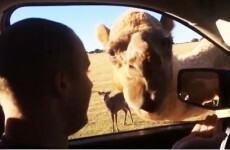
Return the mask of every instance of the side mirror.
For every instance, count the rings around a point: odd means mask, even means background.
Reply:
[[[202,69],[183,69],[179,71],[178,75],[177,90],[178,98],[183,102],[198,106],[200,107],[209,109],[214,110],[225,109],[230,108],[230,71],[224,70],[200,68]]]

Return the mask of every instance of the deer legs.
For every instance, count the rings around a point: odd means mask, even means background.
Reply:
[[[125,114],[125,117],[123,125],[126,125],[127,111],[129,112],[132,123],[133,123],[133,120],[132,115],[130,109],[124,108],[123,110]]]
[[[126,125],[126,120],[127,114],[127,110],[124,108],[123,110],[125,114],[124,122],[123,125]]]
[[[131,119],[131,120],[133,124],[133,120],[132,115],[130,109],[128,109]]]
[[[117,114],[113,114],[111,113],[112,122],[113,126],[113,132],[115,132],[115,125],[117,129],[117,132],[119,132],[119,131],[117,123]]]

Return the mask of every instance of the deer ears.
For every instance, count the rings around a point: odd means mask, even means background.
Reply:
[[[97,38],[99,41],[104,47],[104,49],[109,39],[110,29],[105,26],[106,25],[101,24],[97,26],[96,30],[96,34]]]
[[[171,32],[174,27],[174,23],[172,19],[164,15],[163,14],[160,20],[160,24],[161,23],[163,28],[168,31]]]
[[[101,91],[103,92],[98,91],[98,94],[101,95],[106,94],[110,94],[111,92],[111,90],[105,92]]]
[[[101,95],[104,93],[99,91],[98,90],[98,94]]]
[[[110,94],[111,92],[111,90],[107,91],[106,93]]]

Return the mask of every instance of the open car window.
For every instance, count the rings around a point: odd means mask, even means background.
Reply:
[[[106,98],[110,98],[120,92],[119,88],[114,84],[113,63],[111,60],[111,53],[98,40],[96,34],[96,29],[99,24],[103,24],[110,29],[113,28],[114,23],[118,17],[130,10],[141,11],[146,12],[158,20],[161,20],[162,15],[153,11],[135,8],[120,6],[92,6],[88,5],[84,6],[72,6],[26,6],[18,8],[13,12],[10,18],[10,23],[13,24],[18,21],[27,18],[43,18],[62,23],[73,29],[82,41],[88,54],[90,60],[89,77],[93,83],[93,87],[88,112],[88,124],[78,132],[68,137],[71,139],[113,133],[113,124],[111,114],[111,109],[115,109],[112,114],[118,111],[117,115],[119,132],[141,129],[146,128],[151,128],[185,122],[188,121],[202,120],[206,115],[214,113],[214,112],[191,106],[184,107],[181,103],[174,107],[179,101],[176,97],[164,97],[159,101],[164,101],[164,99],[176,99],[172,104],[169,103],[160,110],[156,109],[161,115],[160,117],[154,117],[154,115],[144,118],[139,116],[136,112],[137,106],[128,100],[128,107],[130,108],[131,114],[130,116],[128,108],[119,100],[119,98],[110,104],[105,102]],[[174,21],[174,27],[171,32],[170,32],[173,40],[172,53],[170,60],[172,67],[172,74],[166,74],[167,78],[173,83],[172,89],[176,87],[176,78],[178,70],[185,68],[214,68],[229,69],[229,56],[198,34],[178,22]],[[161,67],[168,63],[164,62],[161,51],[156,50],[160,63],[155,66],[156,71],[162,69]],[[167,88],[167,83],[162,83],[166,80],[159,77],[159,81],[157,78],[153,80],[151,85],[155,84],[154,80],[157,80],[159,87],[164,84]],[[166,92],[162,94],[169,96],[171,89],[167,90],[167,92],[164,87],[159,89]],[[149,92],[151,98],[158,95],[154,93]],[[154,49],[162,49],[158,41],[158,45]],[[111,33],[109,39],[113,39],[116,34],[114,32],[113,37]],[[136,86],[137,89],[139,84],[130,85],[130,88]],[[128,91],[125,98],[130,97],[130,91]],[[132,69],[126,71],[132,76]],[[176,117],[173,116],[177,112],[181,114]],[[187,117],[183,112],[189,111]],[[126,111],[127,115],[125,125],[124,123]],[[149,74],[150,78],[154,75],[153,74]],[[115,126],[115,132],[117,132],[116,125]],[[108,97],[105,96],[107,91]],[[134,89],[134,93],[138,94]],[[130,42],[132,38],[128,40]],[[158,92],[156,87],[156,93]],[[164,104],[158,106],[160,107]]]

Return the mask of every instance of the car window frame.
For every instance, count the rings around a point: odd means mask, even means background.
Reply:
[[[209,36],[204,33],[196,28],[196,27],[188,23],[184,20],[178,16],[174,15],[173,13],[165,12],[164,11],[159,9],[153,8],[150,5],[149,7],[145,6],[140,6],[133,4],[124,4],[126,3],[121,4],[118,2],[114,3],[108,2],[64,2],[56,3],[58,2],[50,3],[43,2],[39,3],[34,3],[28,2],[30,3],[17,4],[10,7],[5,10],[3,15],[2,16],[1,20],[0,31],[1,31],[10,26],[10,18],[12,14],[17,8],[27,6],[59,6],[78,5],[78,6],[85,5],[83,6],[90,5],[96,5],[115,6],[121,6],[134,7],[144,9],[146,10],[155,12],[166,16],[182,24],[200,35],[205,38],[225,52],[226,54],[230,55],[230,51],[212,40]]]
[[[155,9],[148,7],[133,5],[120,4],[102,3],[79,2],[72,2],[70,3],[35,3],[37,4],[32,3],[28,3],[15,5],[10,7],[5,10],[3,15],[1,19],[1,31],[6,29],[10,24],[10,18],[13,12],[20,7],[29,6],[59,6],[76,5],[80,5],[78,6],[85,5],[83,6],[90,5],[104,5],[109,6],[107,5],[114,6],[122,6],[135,7],[148,10],[151,11],[161,14],[163,14],[182,24],[197,33],[206,38],[211,42],[222,50],[228,55],[230,55],[230,53],[225,49],[221,46],[212,40],[205,34],[202,32],[178,17],[171,15],[170,14],[160,10]],[[194,124],[198,122],[199,121],[194,121],[190,122],[182,122],[179,124],[175,124],[164,126],[158,127],[154,127],[141,129],[119,133],[112,133],[87,137],[76,139],[68,140],[70,141],[70,145],[83,145],[87,143],[91,143],[93,141],[103,141],[112,139],[125,138],[130,138],[134,136],[140,136],[144,134],[149,134],[155,132],[159,132],[166,129],[171,128],[180,128],[188,125],[189,127],[194,125]]]

